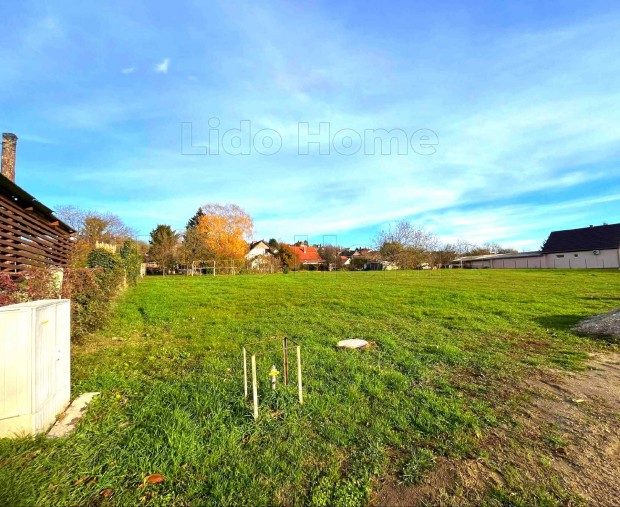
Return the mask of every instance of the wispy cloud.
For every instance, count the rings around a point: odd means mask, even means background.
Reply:
[[[30,26],[20,24],[27,14],[11,11],[13,31],[0,32],[0,85],[17,135],[36,124],[39,135],[72,143],[72,150],[37,152],[44,168],[56,160],[64,179],[76,193],[69,197],[123,213],[136,229],[150,230],[154,212],[175,227],[182,227],[197,205],[209,200],[238,203],[256,217],[257,234],[290,240],[294,234],[347,234],[364,242],[374,231],[401,217],[413,220],[448,238],[460,236],[535,247],[552,228],[620,220],[615,202],[582,207],[576,198],[594,199],[620,188],[620,130],[616,127],[620,111],[619,12],[583,3],[565,12],[525,0],[522,7],[489,17],[474,8],[464,17],[451,1],[430,7],[394,1],[378,16],[369,9],[329,9],[321,2],[304,3],[303,8],[289,2],[276,0],[268,6],[218,2],[188,5],[187,27],[173,17],[164,28],[140,13],[104,12],[94,21],[88,7],[59,8]],[[331,138],[339,129],[402,129],[409,134],[420,128],[434,129],[440,140],[433,156],[343,156],[297,155],[298,122],[309,122],[313,131],[324,121],[331,123]],[[221,134],[248,118],[254,133],[269,127],[282,135],[283,149],[275,155],[189,157],[181,154],[181,122],[194,122],[195,144],[208,145],[210,117],[219,117]],[[197,33],[213,20],[209,39],[196,38],[179,57],[169,51],[177,42],[179,30]],[[101,53],[101,65],[93,66],[88,58],[107,36],[116,41]],[[179,73],[180,79],[126,79],[146,69],[153,74]],[[44,199],[50,182],[30,190]],[[154,47],[147,60],[136,48]],[[109,76],[120,60],[129,66]]]
[[[164,58],[164,59],[161,63],[156,64],[154,68],[157,73],[167,73],[169,69],[170,62],[170,58]]]

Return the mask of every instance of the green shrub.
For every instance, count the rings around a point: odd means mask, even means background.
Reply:
[[[93,332],[104,325],[109,318],[112,300],[116,297],[126,284],[135,285],[140,275],[141,258],[132,241],[126,240],[117,255],[104,248],[95,248],[87,256],[87,268],[65,269],[62,291],[62,296],[72,300],[72,339],[78,340],[87,333]]]
[[[62,296],[71,300],[71,326],[73,339],[78,339],[83,335],[96,329],[105,322],[108,311],[109,301],[98,276],[104,272],[104,268],[73,268],[65,270],[63,282]]]
[[[87,255],[87,266],[90,268],[95,268],[100,267],[108,271],[116,269],[120,264],[120,257],[113,253],[103,248],[95,248]]]
[[[142,262],[142,259],[134,243],[130,240],[126,240],[121,248],[120,253],[121,263],[125,272],[126,282],[131,285],[135,285],[140,277],[140,270]]]
[[[0,306],[30,301],[63,297],[71,300],[71,319],[72,339],[78,340],[84,335],[92,332],[103,326],[109,317],[112,301],[127,283],[134,285],[140,275],[141,258],[132,243],[128,241],[123,245],[119,256],[103,248],[96,248],[89,253],[87,259],[88,268],[65,268],[60,288],[60,270],[53,268],[32,268],[19,283],[6,274],[0,275]]]

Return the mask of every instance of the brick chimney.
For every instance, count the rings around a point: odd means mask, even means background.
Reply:
[[[3,133],[2,136],[1,174],[13,182],[15,182],[15,167],[16,153],[17,135],[10,133]]]

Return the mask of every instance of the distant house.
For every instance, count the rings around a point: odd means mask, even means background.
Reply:
[[[259,256],[268,255],[273,255],[268,244],[263,240],[260,240],[250,243],[249,248],[249,252],[244,257],[249,260]]]
[[[383,270],[384,268],[378,251],[367,248],[358,247],[353,250],[342,251],[342,254],[347,256],[349,261],[346,265],[350,266],[353,270],[362,270],[366,271],[377,270]]]
[[[296,267],[308,267],[313,266],[317,269],[325,264],[325,260],[321,258],[316,247],[301,244],[303,245],[297,246],[290,246],[289,248],[293,254],[295,254],[297,260]]]
[[[585,228],[557,231],[551,233],[540,251],[526,252],[514,254],[502,254],[475,256],[468,256],[455,259],[450,263],[450,267],[479,269],[492,268],[522,268],[577,269],[603,268],[620,269],[620,224],[600,225]]]
[[[250,243],[249,248],[249,252],[245,255],[245,259],[249,262],[249,268],[256,271],[265,271],[272,272],[274,269],[274,252],[272,252],[268,244],[263,239]]]
[[[353,251],[352,256],[353,257],[358,257],[369,258],[375,260],[379,259],[378,258],[378,252],[374,250],[368,248],[364,248],[358,247]]]

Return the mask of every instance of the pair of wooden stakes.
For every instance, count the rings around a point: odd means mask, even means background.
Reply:
[[[253,413],[254,419],[258,419],[259,414],[258,407],[258,385],[256,361],[257,356],[273,353],[276,348],[272,347],[252,353],[249,347],[258,346],[275,342],[281,341],[282,345],[283,361],[283,380],[286,387],[289,383],[289,350],[295,349],[297,357],[297,380],[299,403],[303,404],[302,380],[301,363],[301,345],[288,337],[283,338],[274,338],[250,343],[243,345],[243,353],[244,391],[245,399],[248,400],[248,369],[247,360],[248,352],[251,353],[251,367],[253,406]]]

